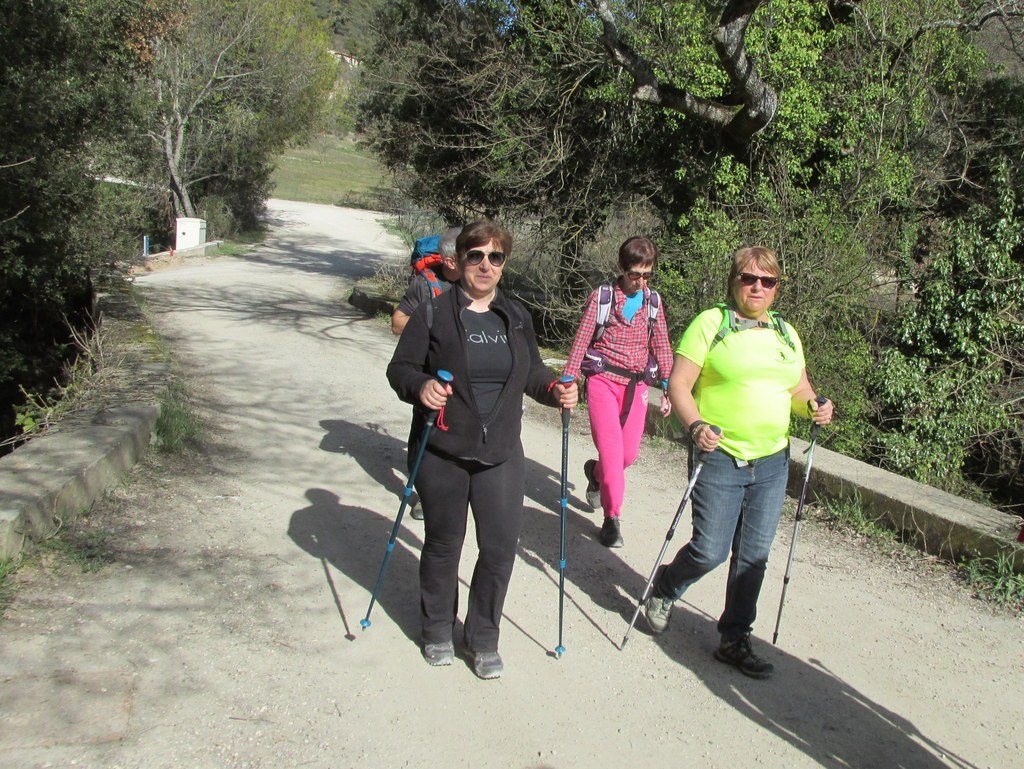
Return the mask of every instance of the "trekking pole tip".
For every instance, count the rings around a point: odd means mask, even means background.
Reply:
[[[556,658],[560,658],[565,651],[565,646],[560,645],[555,648],[555,654]]]
[[[369,628],[372,624],[370,620],[366,618],[359,620],[359,622],[360,626],[364,629]]]

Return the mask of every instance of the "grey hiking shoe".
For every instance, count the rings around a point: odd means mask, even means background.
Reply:
[[[752,650],[749,633],[731,641],[723,640],[719,648],[715,650],[714,657],[721,662],[735,666],[744,674],[755,679],[765,679],[771,676],[774,669],[773,665],[757,656]]]
[[[481,652],[473,653],[473,668],[476,675],[482,679],[493,679],[500,678],[503,673],[503,662],[497,651],[492,652]]]
[[[427,663],[432,666],[448,666],[453,664],[454,658],[454,647],[452,641],[430,644],[424,644],[422,654]]]
[[[653,594],[645,604],[645,618],[652,633],[656,634],[660,634],[667,630],[670,624],[672,608],[674,603],[674,599],[660,597]]]
[[[423,515],[422,508],[419,504],[419,496],[414,492],[410,497],[409,502],[410,512],[410,516],[412,519],[422,521],[424,517]]]
[[[588,482],[586,493],[586,500],[589,505],[596,510],[601,508],[600,485],[595,476],[597,460],[587,460],[584,464],[584,474]]]
[[[609,548],[618,548],[623,547],[624,541],[621,534],[619,517],[605,517],[599,536],[599,540],[602,545]]]

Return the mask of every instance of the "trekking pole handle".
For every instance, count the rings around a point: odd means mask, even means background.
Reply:
[[[814,423],[812,427],[810,439],[812,443],[816,441],[821,429],[821,424]],[[824,395],[818,395],[815,400],[815,403],[819,406],[824,405],[828,400]]]
[[[720,426],[712,424],[707,424],[708,428],[716,435],[722,435],[722,430]],[[706,451],[701,450],[698,455],[698,459],[702,464],[712,452]]]
[[[561,410],[561,418],[563,427],[568,427],[571,413],[571,410],[563,407]],[[575,381],[575,377],[567,376],[562,376],[556,383],[566,385]]]
[[[447,385],[451,383],[455,377],[447,370],[439,369],[436,373],[435,378],[443,385]],[[431,425],[435,423],[438,417],[440,410],[435,410],[431,409],[426,417],[426,422]]]

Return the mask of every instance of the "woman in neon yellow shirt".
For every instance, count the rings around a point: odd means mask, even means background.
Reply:
[[[692,493],[693,535],[672,561],[658,571],[646,608],[647,623],[655,634],[667,630],[673,603],[687,588],[731,556],[727,582],[725,607],[717,625],[722,641],[714,657],[757,679],[771,676],[773,665],[754,654],[749,641],[767,560],[780,517],[788,478],[790,413],[796,413],[822,425],[832,422],[833,404],[829,401],[820,404],[807,376],[800,336],[769,308],[776,297],[781,269],[774,251],[760,246],[739,249],[734,255],[728,282],[728,302],[699,314],[684,333],[677,347],[669,388],[670,399],[683,424],[688,425],[693,452],[707,452],[707,458]],[[710,429],[711,424],[721,427],[721,435]]]

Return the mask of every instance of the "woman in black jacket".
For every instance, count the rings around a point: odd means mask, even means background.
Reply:
[[[560,383],[541,361],[531,318],[520,304],[504,296],[497,287],[513,242],[509,233],[493,222],[482,219],[465,227],[455,243],[461,277],[453,289],[418,307],[404,330],[387,370],[388,381],[402,400],[415,406],[409,444],[409,457],[416,455],[428,411],[440,411],[414,483],[424,512],[425,536],[420,565],[423,656],[430,665],[451,665],[454,658],[453,631],[458,605],[458,569],[467,526],[467,510],[473,508],[479,552],[472,579],[464,628],[465,647],[472,656],[475,674],[482,678],[500,678],[504,666],[498,653],[499,625],[523,519],[524,457],[520,438],[524,395],[552,407],[573,408],[577,401],[576,385]],[[455,376],[450,385],[441,384],[434,374],[445,369]]]

